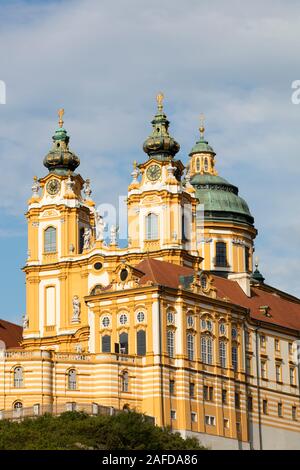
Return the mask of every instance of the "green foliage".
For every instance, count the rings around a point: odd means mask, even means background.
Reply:
[[[46,414],[37,418],[27,418],[20,422],[16,422],[4,420],[0,422],[0,450],[93,450],[97,449],[106,450],[116,449],[125,450],[191,450],[203,448],[195,438],[183,439],[179,433],[172,433],[169,428],[163,429],[154,425],[142,415],[134,412],[122,412],[114,416],[90,416],[81,412],[67,412],[57,416]]]

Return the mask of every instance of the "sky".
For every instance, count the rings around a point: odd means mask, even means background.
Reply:
[[[239,187],[240,194],[248,203],[257,227],[256,252],[260,259],[260,269],[268,283],[300,297],[300,267],[299,258],[300,222],[299,215],[300,185],[299,144],[300,105],[292,103],[292,82],[300,78],[299,62],[300,36],[300,3],[292,0],[253,0],[249,2],[229,0],[153,0],[149,2],[138,0],[100,1],[96,0],[28,1],[0,0],[0,80],[6,84],[6,104],[0,104],[0,162],[1,166],[0,207],[0,253],[2,264],[0,290],[0,318],[20,322],[25,309],[25,283],[21,268],[25,264],[27,249],[25,213],[34,175],[41,177],[48,173],[41,163],[51,146],[51,138],[57,125],[57,109],[65,108],[65,126],[71,138],[70,147],[81,159],[80,172],[84,178],[90,177],[95,203],[116,203],[120,194],[126,196],[134,159],[140,162],[146,160],[141,146],[151,130],[150,122],[156,110],[155,95],[161,90],[165,96],[165,110],[171,123],[170,132],[182,146],[178,158],[188,163],[188,154],[198,137],[199,115],[205,113],[206,137],[216,152],[216,165],[220,175]]]

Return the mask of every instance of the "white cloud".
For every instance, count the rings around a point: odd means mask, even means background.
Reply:
[[[299,48],[300,4],[293,1],[268,0],[264,2],[204,1],[154,0],[150,3],[133,0],[115,2],[90,0],[69,2],[9,2],[1,7],[0,32],[0,78],[7,84],[7,105],[0,105],[0,152],[2,179],[0,190],[0,208],[17,215],[24,213],[33,175],[46,173],[41,161],[49,149],[56,122],[56,110],[62,106],[66,108],[65,125],[71,136],[71,148],[81,157],[81,174],[91,177],[96,203],[115,200],[118,193],[125,194],[130,179],[131,163],[134,159],[143,160],[142,143],[150,131],[150,121],[155,109],[154,95],[162,89],[166,96],[166,110],[171,121],[171,132],[182,145],[181,157],[184,161],[197,136],[198,118],[201,111],[207,115],[207,137],[217,152],[217,164],[220,173],[239,186],[241,194],[246,198],[256,219],[260,233],[258,247],[269,282],[280,280],[276,266],[289,266],[285,273],[286,281],[299,296],[299,287],[293,282],[297,264],[293,262],[298,246],[299,227],[296,223],[299,195],[299,124],[300,107],[291,104],[291,82],[299,77],[297,54]],[[283,248],[288,242],[289,250]]]

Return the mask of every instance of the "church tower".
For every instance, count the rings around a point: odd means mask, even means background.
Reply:
[[[63,119],[64,110],[59,110],[59,125],[53,137],[52,147],[44,159],[44,165],[48,170],[48,174],[39,179],[35,176],[32,188],[32,196],[28,202],[28,210],[26,215],[28,223],[28,258],[24,270],[26,274],[26,281],[27,313],[24,322],[24,347],[39,346],[49,347],[63,343],[70,342],[69,336],[74,334],[81,327],[87,323],[85,304],[81,300],[86,293],[86,278],[82,261],[93,240],[94,215],[95,217],[94,204],[90,197],[91,192],[88,180],[84,181],[80,175],[75,172],[80,163],[79,159],[69,148],[69,136],[63,126]],[[69,348],[64,343],[64,351]]]
[[[148,160],[138,165],[134,163],[133,180],[128,189],[128,236],[130,249],[138,249],[144,252],[157,252],[157,257],[160,250],[185,250],[191,254],[197,256],[196,236],[196,207],[195,190],[188,181],[184,186],[182,178],[184,166],[180,160],[175,159],[175,155],[179,152],[180,146],[169,133],[169,122],[163,110],[163,94],[158,94],[157,99],[157,112],[152,121],[152,134],[144,141],[143,150],[148,156]]]
[[[189,166],[190,172],[190,181],[195,190],[199,204],[197,208],[197,236],[199,253],[204,259],[202,266],[204,270],[208,270],[223,276],[245,273],[248,277],[252,272],[254,242],[257,232],[254,226],[254,220],[245,201],[239,195],[238,188],[219,176],[215,166],[215,152],[204,137],[204,127],[202,122],[200,128],[200,138],[196,143],[189,154],[190,158]]]

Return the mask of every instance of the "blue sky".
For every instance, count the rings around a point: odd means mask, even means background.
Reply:
[[[256,243],[256,253],[260,258],[260,268],[269,283],[300,296],[298,248],[300,236],[299,205],[300,188],[299,143],[300,106],[291,103],[291,83],[300,77],[298,54],[300,38],[300,3],[295,1],[225,1],[172,0],[143,2],[139,0],[99,1],[94,0],[36,1],[2,1],[0,5],[0,79],[5,81],[7,88],[7,105],[0,105],[0,152],[1,172],[0,201],[1,275],[0,292],[1,298],[0,317],[19,322],[25,310],[24,278],[20,269],[24,265],[27,250],[25,213],[34,174],[42,177],[47,171],[41,163],[50,146],[57,119],[57,108],[65,107],[65,125],[71,137],[70,147],[81,157],[80,173],[91,178],[94,199],[99,203],[116,201],[119,194],[126,195],[133,160],[144,161],[142,144],[150,131],[150,121],[155,110],[155,94],[162,89],[165,95],[165,109],[171,122],[171,133],[181,145],[180,157],[186,164],[189,151],[198,136],[199,116],[202,111],[206,116],[206,136],[217,153],[217,167],[220,175],[239,186],[240,193],[247,201],[254,216],[259,233]]]

